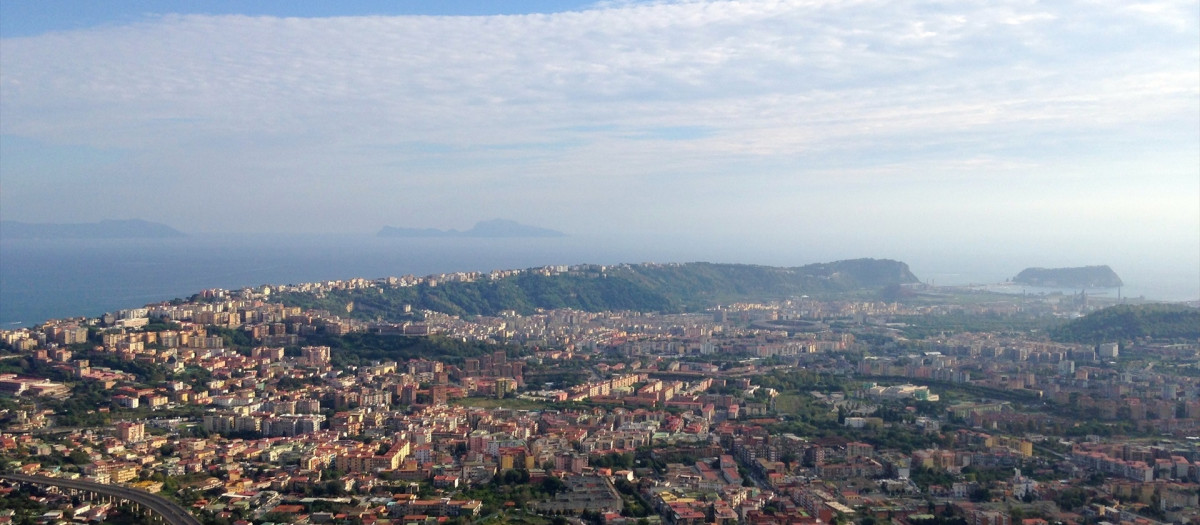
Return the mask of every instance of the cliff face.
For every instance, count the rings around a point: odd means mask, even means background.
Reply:
[[[1092,266],[1068,268],[1027,268],[1013,278],[1013,282],[1033,286],[1073,288],[1106,288],[1119,287],[1124,284],[1114,271],[1106,265]]]
[[[854,259],[825,263],[815,264],[797,268],[801,273],[819,276],[825,276],[834,279],[846,289],[879,287],[896,284],[913,284],[921,281],[912,273],[906,263],[899,261],[884,259]]]

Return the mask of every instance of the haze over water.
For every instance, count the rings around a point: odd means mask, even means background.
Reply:
[[[919,277],[939,284],[1001,282],[1028,266],[1063,267],[1108,264],[1128,283],[1124,295],[1197,300],[1200,277],[1200,16],[1194,0],[1019,2],[828,2],[804,0],[193,2],[0,1],[0,219],[37,223],[80,223],[137,218],[167,224],[195,236],[184,241],[5,246],[0,258],[0,318],[10,322],[104,311],[221,286],[579,263],[720,261],[788,266],[860,257],[907,261]],[[383,226],[460,229],[495,216],[572,233],[564,240],[400,243],[366,237]],[[209,236],[264,233],[258,242]]]
[[[582,236],[542,239],[413,239],[320,235],[282,235],[200,236],[179,239],[62,241],[28,240],[0,240],[0,325],[6,328],[30,325],[49,319],[102,313],[190,295],[209,288],[239,289],[248,286],[344,279],[524,268],[551,265],[702,261],[791,266],[859,257],[889,258],[904,261],[921,280],[939,285],[999,283],[1029,266],[1108,264],[1127,282],[1122,295],[1176,301],[1200,299],[1200,277],[1186,268],[1196,261],[1161,261],[1111,256],[1107,259],[1071,259],[1061,254],[1016,253],[994,254],[965,247],[955,253],[932,253],[912,248],[880,246],[874,253],[840,243],[782,242],[767,245],[699,237],[632,235],[617,237]]]

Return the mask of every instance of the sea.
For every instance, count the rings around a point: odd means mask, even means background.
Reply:
[[[939,285],[990,285],[1015,293],[1019,289],[1001,284],[1024,268],[1037,265],[1034,257],[1011,253],[1004,257],[967,250],[926,250],[893,246],[876,250],[834,242],[759,242],[738,239],[719,241],[702,236],[652,235],[573,236],[553,238],[383,238],[367,235],[200,235],[172,239],[64,240],[0,239],[0,330],[36,325],[49,319],[88,316],[189,296],[208,288],[236,289],[267,284],[288,284],[344,279],[529,268],[549,265],[692,262],[696,261],[791,266],[862,257],[887,258],[904,261],[923,282]],[[1121,295],[1167,301],[1200,301],[1200,271],[1193,262],[1135,258],[1111,266],[1126,282]],[[1023,286],[1018,293],[1054,292]],[[1096,290],[1088,293],[1115,296],[1115,290]],[[1075,265],[1098,264],[1087,259]]]

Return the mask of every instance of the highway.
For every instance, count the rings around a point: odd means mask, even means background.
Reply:
[[[4,480],[70,489],[83,490],[114,497],[136,503],[162,517],[163,521],[172,525],[202,525],[198,519],[176,504],[162,497],[140,490],[117,485],[107,485],[86,481],[15,474],[0,474],[0,480]]]

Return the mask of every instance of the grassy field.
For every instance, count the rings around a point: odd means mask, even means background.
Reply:
[[[816,424],[836,420],[836,415],[832,413],[830,406],[806,394],[798,393],[777,395],[775,402],[777,414],[789,416],[795,421],[800,421],[809,424]]]
[[[473,522],[474,525],[545,525],[550,524],[551,520],[535,514],[531,514],[521,509],[517,509],[509,511],[502,512],[483,517]]]
[[[798,414],[801,408],[807,404],[806,396],[799,394],[781,394],[775,398],[777,413],[781,414],[794,415]]]

